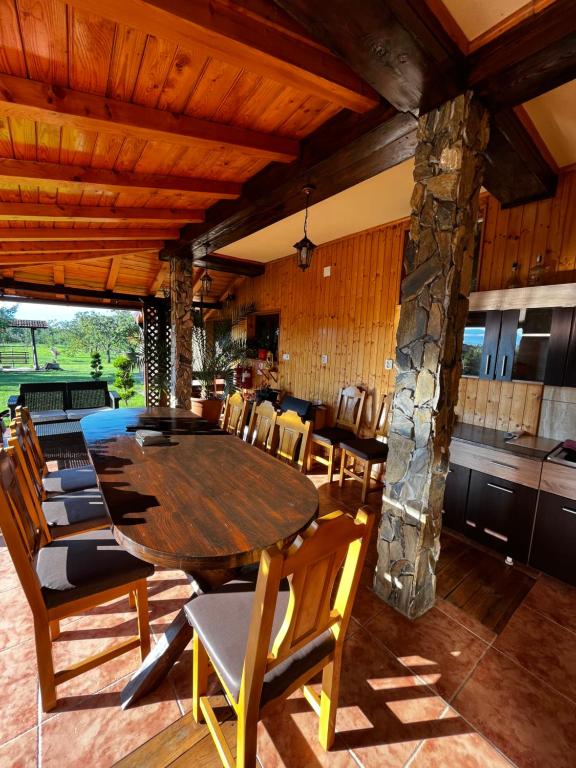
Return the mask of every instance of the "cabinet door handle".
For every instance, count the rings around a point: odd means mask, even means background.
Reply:
[[[500,377],[503,378],[505,374],[506,370],[507,362],[507,355],[504,355],[502,360],[502,364],[501,368]]]
[[[488,353],[486,359],[486,363],[484,375],[487,376],[489,373],[491,361],[491,355],[492,354]]]
[[[511,465],[507,463],[495,460],[490,460],[491,463],[500,466],[507,467],[505,468],[517,469],[517,467],[513,465]]]
[[[576,510],[565,507],[562,507],[562,511],[565,512],[576,515]]]
[[[467,520],[465,521],[468,526],[475,528],[477,527],[476,523],[470,520]]]
[[[505,542],[508,542],[508,537],[502,534],[496,532],[488,528],[484,528],[484,533],[492,537]]]
[[[489,482],[488,481],[487,486],[506,493],[513,494],[514,492],[513,490],[502,487],[496,484],[494,484]]]

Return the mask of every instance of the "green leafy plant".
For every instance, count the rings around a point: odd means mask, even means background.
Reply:
[[[129,401],[135,394],[134,384],[135,384],[132,374],[132,364],[129,358],[125,355],[120,355],[113,362],[116,372],[114,383],[120,397],[127,406]]]
[[[92,379],[96,380],[101,378],[103,371],[103,367],[100,353],[96,352],[91,354],[90,366],[91,370],[90,375]],[[54,357],[54,360],[57,361],[57,357]]]

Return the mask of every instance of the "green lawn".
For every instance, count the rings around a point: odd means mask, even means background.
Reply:
[[[57,381],[90,381],[90,354],[82,354],[72,355],[62,349],[58,358],[62,371],[12,371],[8,369],[0,370],[0,410],[5,409],[9,395],[18,395],[20,384],[25,383]],[[137,393],[128,403],[129,407],[144,406],[143,382],[141,374],[135,372],[134,377],[136,381],[135,389]],[[103,355],[103,373],[101,380],[107,381],[109,389],[114,390],[115,369],[112,364],[108,364]],[[52,356],[48,345],[38,345],[38,357],[40,366],[52,361]],[[126,405],[122,400],[121,407]]]

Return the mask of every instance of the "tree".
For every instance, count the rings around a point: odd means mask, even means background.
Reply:
[[[102,375],[103,369],[100,352],[95,352],[91,354],[91,359],[90,366],[91,370],[90,375],[95,380],[99,379]]]
[[[18,309],[18,304],[13,307],[9,308],[4,307],[0,307],[0,340],[4,341],[5,336],[6,332]]]
[[[114,384],[122,400],[128,405],[128,400],[135,395],[134,384],[134,379],[132,376],[132,363],[126,355],[121,355],[114,360],[113,364],[117,371]]]
[[[106,360],[110,364],[113,353],[128,353],[138,344],[138,335],[139,329],[133,314],[129,312],[119,310],[105,314],[97,312],[78,312],[71,321],[59,324],[58,330],[64,335],[67,345],[73,350],[81,352],[87,349],[92,353],[99,352],[106,355]]]

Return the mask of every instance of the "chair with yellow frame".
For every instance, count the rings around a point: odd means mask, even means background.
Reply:
[[[277,414],[273,404],[268,401],[264,401],[257,405],[253,406],[248,425],[246,441],[252,445],[262,450],[269,450],[276,420]]]
[[[225,431],[243,438],[244,434],[244,429],[246,425],[247,413],[247,402],[238,391],[227,397],[225,407],[222,427]]]
[[[274,547],[263,552],[256,583],[236,581],[191,601],[184,609],[193,628],[193,715],[197,722],[205,720],[214,740],[222,763],[228,768],[254,768],[256,762],[257,723],[272,703],[302,688],[305,698],[319,717],[319,739],[324,749],[330,749],[334,739],[343,645],[375,517],[369,509],[361,508],[354,517],[344,512],[334,512],[314,522],[284,553]],[[210,663],[220,682],[237,717],[236,760],[222,732],[207,695]],[[317,694],[308,683],[322,671],[321,694]]]
[[[291,464],[302,472],[306,472],[307,460],[310,447],[310,437],[313,425],[312,421],[303,421],[295,411],[288,411],[276,416],[270,440],[270,453],[278,459]]]
[[[353,439],[357,436],[362,418],[366,392],[355,386],[349,386],[341,390],[338,402],[334,426],[314,430],[311,440],[308,468],[311,469],[315,461],[328,467],[328,479],[331,484],[335,468],[336,455],[342,441]]]
[[[346,476],[362,482],[361,502],[365,504],[368,493],[382,490],[383,484],[378,482],[376,487],[370,487],[371,475],[373,466],[386,463],[388,454],[387,435],[387,418],[388,414],[387,397],[384,396],[379,407],[376,420],[374,436],[370,438],[357,438],[345,441],[340,444],[341,458],[339,481],[339,487],[343,488]],[[362,462],[364,468],[360,471],[356,471],[356,462]]]
[[[35,643],[43,711],[50,711],[57,704],[57,686],[139,646],[142,659],[148,654],[150,646],[147,587],[147,578],[155,571],[152,566],[134,557],[120,547],[108,529],[81,534],[42,545],[42,534],[38,526],[29,490],[21,469],[14,459],[14,448],[0,450],[0,526],[17,573],[33,615]],[[55,670],[52,654],[52,643],[60,633],[60,620],[125,596],[135,596],[138,612],[138,634],[117,643],[98,654],[60,670]]]

